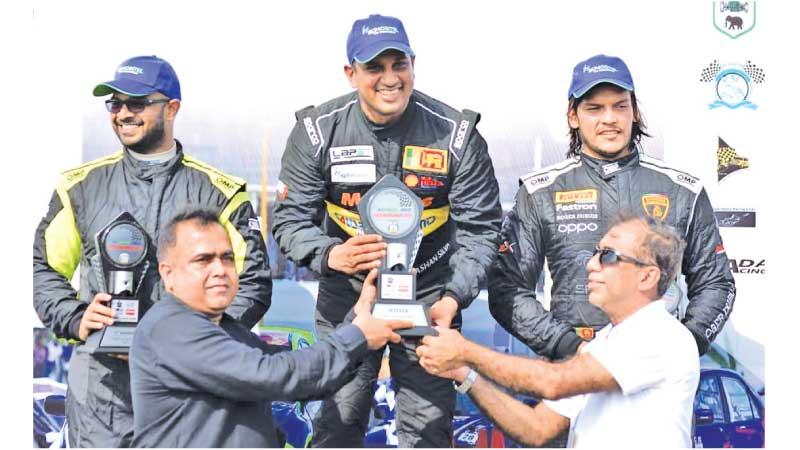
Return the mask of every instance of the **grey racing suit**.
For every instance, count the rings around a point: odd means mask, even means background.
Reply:
[[[297,113],[297,123],[289,138],[282,161],[279,198],[274,211],[273,232],[282,251],[293,261],[309,267],[320,274],[316,319],[318,332],[325,335],[341,323],[358,298],[364,274],[351,277],[328,268],[327,259],[330,248],[359,233],[360,221],[356,206],[361,197],[385,174],[394,174],[421,198],[425,207],[421,221],[424,236],[415,260],[419,300],[431,305],[447,293],[456,299],[461,309],[466,308],[477,295],[495,251],[501,219],[497,184],[485,141],[474,128],[480,115],[469,111],[462,113],[417,91],[413,91],[407,109],[396,123],[383,127],[370,123],[361,110],[356,92],[332,100],[318,107],[309,107]],[[449,446],[455,393],[450,383],[428,375],[418,366],[412,346],[392,346],[391,359],[392,374],[400,387],[399,396],[398,435],[401,446]],[[374,352],[359,369],[359,375],[321,408],[322,417],[315,422],[314,446],[362,446],[371,395],[371,382],[376,377],[381,352]]]
[[[682,272],[686,279],[689,302],[682,321],[695,337],[700,354],[705,352],[728,318],[735,299],[735,284],[707,194],[698,178],[669,167],[663,162],[636,152],[617,161],[603,161],[582,155],[522,177],[514,208],[506,217],[501,232],[503,242],[489,273],[489,303],[491,313],[502,326],[540,355],[553,359],[561,359],[574,354],[582,338],[591,340],[594,331],[608,324],[608,317],[598,308],[588,302],[586,264],[615,214],[623,209],[635,214],[647,215],[675,228],[687,244],[682,263]],[[549,312],[536,297],[535,287],[546,259],[553,280]]]
[[[270,306],[272,286],[266,250],[258,219],[249,201],[244,180],[228,175],[185,154],[178,142],[176,156],[164,163],[152,165],[134,158],[124,150],[64,172],[49,205],[49,209],[35,232],[33,266],[34,306],[41,321],[59,337],[78,340],[79,325],[84,312],[97,293],[109,291],[103,284],[95,235],[122,212],[128,212],[144,227],[154,247],[161,227],[178,211],[189,206],[200,206],[217,211],[232,242],[240,284],[239,292],[227,312],[249,328],[259,321]],[[128,362],[108,356],[92,356],[78,343],[70,364],[68,383],[67,415],[70,445],[76,447],[125,447],[130,445],[133,428]],[[147,268],[136,293],[145,310],[164,295],[154,249],[147,257]],[[80,285],[77,293],[69,281],[80,265]]]

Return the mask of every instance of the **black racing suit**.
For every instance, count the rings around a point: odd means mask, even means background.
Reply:
[[[35,233],[33,266],[34,306],[42,323],[60,337],[78,340],[79,324],[88,305],[98,292],[108,292],[101,273],[99,255],[95,245],[95,235],[121,213],[128,212],[142,225],[155,248],[161,227],[180,210],[189,206],[201,206],[218,212],[232,242],[240,284],[239,292],[227,312],[249,328],[259,321],[270,306],[272,286],[266,250],[258,219],[249,201],[244,180],[223,173],[185,154],[178,142],[176,155],[167,162],[153,165],[137,160],[124,150],[64,172],[45,215]],[[133,424],[128,363],[114,357],[89,354],[79,342],[72,357],[68,379],[67,415],[70,445],[74,447],[125,447],[131,444]],[[137,293],[144,310],[164,294],[154,249],[147,256],[147,268]],[[80,286],[77,293],[69,282],[80,264]]]
[[[617,212],[623,210],[652,217],[675,228],[687,243],[682,263],[682,272],[686,279],[689,302],[682,321],[695,337],[700,354],[705,352],[728,318],[735,300],[735,285],[709,199],[700,181],[689,174],[669,168],[663,162],[636,152],[617,161],[603,161],[582,155],[522,177],[514,208],[507,216],[502,228],[502,242],[498,255],[489,272],[489,303],[491,313],[502,326],[540,355],[553,359],[561,359],[574,354],[581,341],[578,333],[588,339],[608,322],[608,317],[598,308],[588,302],[586,263]],[[536,298],[535,288],[546,258],[553,282],[549,312]]]
[[[327,257],[332,247],[357,234],[360,227],[356,206],[361,197],[385,174],[394,174],[421,198],[425,207],[421,222],[424,235],[414,265],[418,270],[418,300],[431,305],[447,293],[456,299],[461,309],[466,308],[477,295],[495,251],[501,219],[497,184],[485,141],[474,128],[480,116],[468,110],[462,113],[417,91],[413,91],[407,109],[396,123],[383,127],[370,123],[361,110],[356,92],[332,100],[316,108],[310,107],[297,112],[297,123],[290,136],[282,161],[279,198],[274,212],[273,233],[282,250],[290,259],[320,273],[316,318],[318,334],[325,335],[341,323],[358,298],[365,274],[351,277],[328,268]],[[413,346],[392,346],[390,361],[393,376],[398,384],[398,435],[401,446],[443,447],[451,445],[451,424],[455,395],[450,381],[428,375],[418,366]],[[314,446],[362,447],[370,405],[371,385],[376,376],[382,352],[376,351],[363,363],[356,378],[323,405],[315,425]]]

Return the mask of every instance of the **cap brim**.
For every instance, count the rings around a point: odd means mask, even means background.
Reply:
[[[377,42],[364,48],[358,53],[354,55],[354,61],[364,64],[372,60],[385,51],[391,49],[400,51],[409,56],[414,56],[414,53],[410,47],[402,42],[384,41],[381,42]]]
[[[604,83],[608,83],[613,84],[624,89],[628,91],[634,91],[633,86],[616,79],[601,78],[601,79],[594,80],[571,93],[570,97],[580,98],[586,94],[591,89],[599,84]]]
[[[124,79],[120,79],[98,84],[93,91],[93,96],[103,96],[115,93],[120,93],[135,97],[145,96],[157,91],[152,87],[135,81]]]

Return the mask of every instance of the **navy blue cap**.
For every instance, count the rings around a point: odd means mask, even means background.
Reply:
[[[177,75],[171,65],[166,61],[153,55],[154,56],[136,56],[125,61],[116,69],[114,80],[98,84],[93,91],[94,96],[102,96],[118,92],[134,97],[145,96],[157,91],[172,99],[181,99],[180,84]]]
[[[409,40],[402,22],[397,18],[379,15],[371,15],[367,18],[356,20],[353,25],[347,41],[347,55],[349,64],[354,61],[365,63],[370,61],[383,52],[389,49],[399,50],[409,56],[415,56],[410,46]]]
[[[603,83],[611,83],[629,91],[634,91],[634,86],[631,74],[623,60],[617,57],[609,56],[600,54],[592,57],[577,64],[574,69],[571,84],[569,89],[568,98],[574,97],[579,98],[586,94],[592,88],[598,84]]]

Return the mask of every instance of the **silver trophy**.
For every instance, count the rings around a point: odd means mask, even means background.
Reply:
[[[136,327],[140,318],[140,302],[136,295],[138,285],[149,267],[147,256],[150,249],[149,240],[143,227],[128,212],[124,212],[96,234],[95,242],[100,258],[105,287],[112,296],[109,306],[115,311],[114,324],[93,332],[87,339],[85,347],[90,353],[103,353],[128,354]]]
[[[381,235],[387,244],[387,251],[377,280],[378,298],[372,310],[373,317],[388,320],[407,320],[414,323],[414,327],[397,331],[403,337],[418,337],[437,334],[431,323],[427,305],[416,300],[416,273],[411,269],[422,238],[420,222],[423,206],[421,200],[395,176],[390,174],[383,177],[367,192],[359,203],[358,208],[364,233]]]

